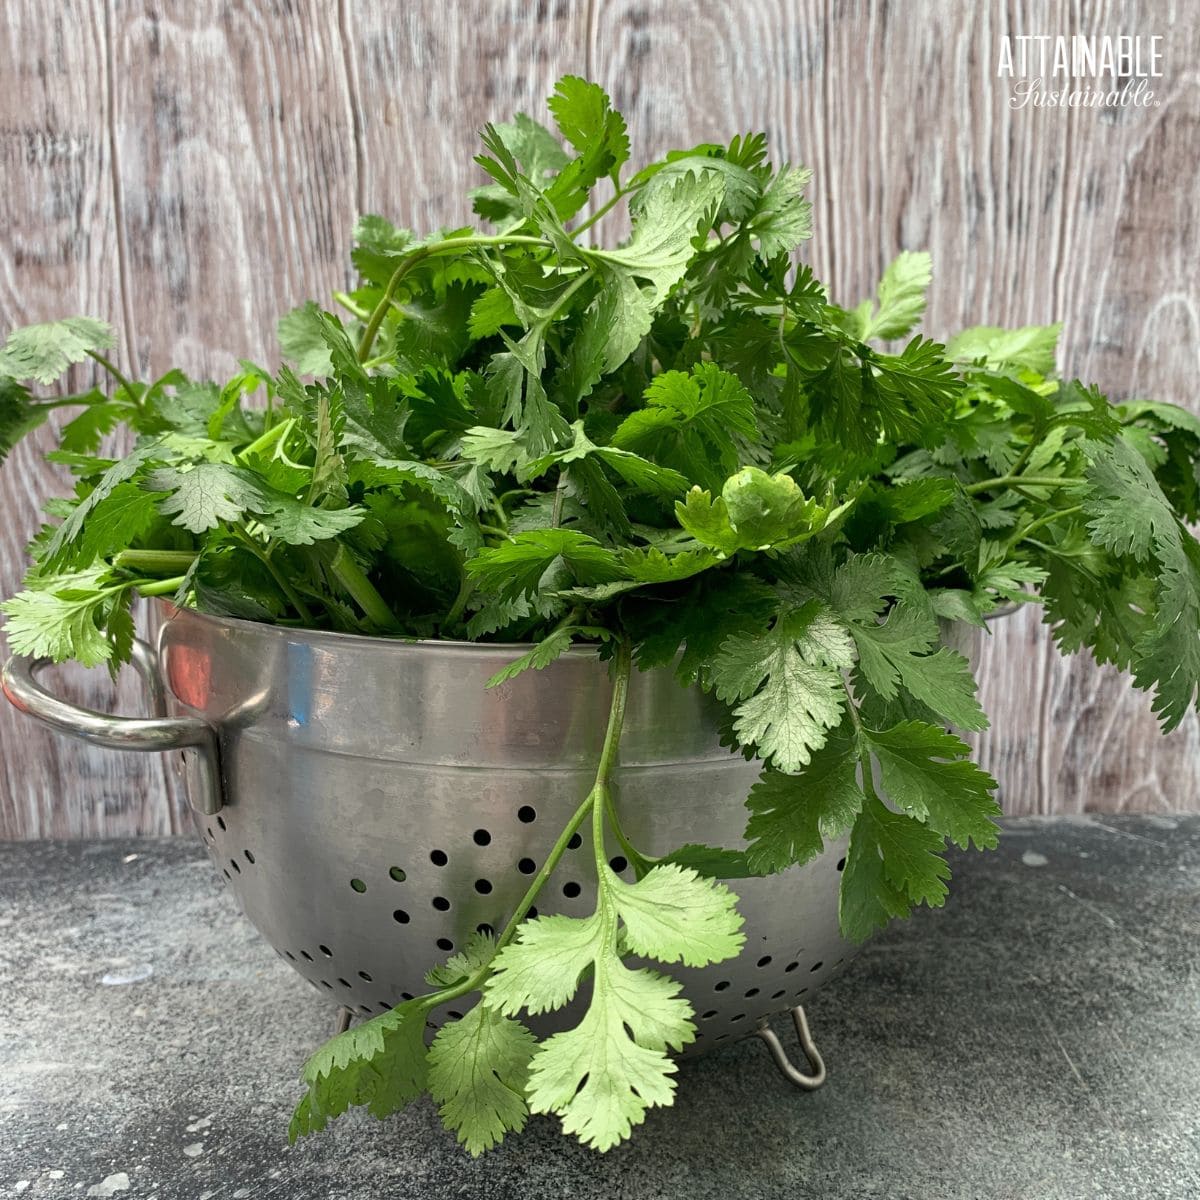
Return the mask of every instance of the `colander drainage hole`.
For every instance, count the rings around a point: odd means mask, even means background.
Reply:
[[[450,902],[447,898],[440,896],[436,896],[431,901],[432,905],[436,910],[444,912],[449,910],[451,906]]]
[[[758,987],[752,987],[745,992],[745,998],[752,998],[760,993]]]
[[[364,1015],[370,1015],[372,1010],[369,1005],[361,1005],[359,1011]]]
[[[292,961],[296,961],[296,956],[290,951],[284,951],[286,958]]]
[[[350,989],[352,985],[348,981],[344,979],[339,977],[337,981],[339,984],[348,989]]]
[[[760,958],[757,962],[757,967],[762,968],[771,964],[772,958],[769,954]]]
[[[726,980],[722,980],[715,985],[714,990],[717,991],[724,991],[730,987],[730,981]]]
[[[476,932],[485,937],[494,937],[495,931],[492,925],[486,923],[482,923],[476,926]]]
[[[493,886],[489,880],[481,878],[475,881],[474,887],[477,892],[482,895],[490,894],[493,890]]]
[[[538,911],[535,906],[531,906],[527,911],[527,918],[534,921],[538,916]]]
[[[221,816],[217,816],[217,823],[219,827],[222,831],[226,831],[227,827],[224,818]]]
[[[836,864],[836,870],[840,872],[844,871],[846,864],[846,858],[842,857]]]
[[[232,881],[232,877],[227,869],[223,868],[223,874],[227,880]]]
[[[610,860],[609,865],[611,870],[618,874],[626,870],[628,864],[626,859],[622,856],[616,856]]]
[[[701,1015],[703,1019],[711,1019],[717,1016],[717,1010],[708,1010]]]
[[[483,846],[489,845],[491,841],[491,834],[485,829],[478,829],[474,831],[473,838],[476,845]]]
[[[430,860],[435,866],[442,867],[448,864],[448,855],[443,851],[439,849],[435,849],[430,854]]]
[[[582,837],[577,831],[569,840],[567,848],[570,850],[575,850],[580,848],[582,844]]]
[[[783,998],[786,994],[786,990],[779,990],[771,995],[770,1000],[777,1000]]]
[[[333,957],[333,952],[326,945],[322,944],[317,949],[325,956],[331,958]]]
[[[569,881],[564,884],[562,890],[565,897],[572,899],[577,898],[581,893],[582,889],[580,884],[574,881]]]
[[[405,1001],[409,1001],[413,999],[412,994],[405,991],[401,993],[401,999]]]
[[[362,894],[367,890],[365,882],[359,878],[352,878],[350,881],[350,887],[357,893]]]
[[[406,872],[398,866],[394,866],[389,869],[389,875],[395,882],[404,882],[407,877]]]
[[[230,865],[234,872],[240,874],[242,870],[236,860],[232,859],[230,861]]]
[[[823,961],[818,961],[814,963],[810,969],[810,972],[815,972],[821,969],[823,965]]]
[[[731,1023],[736,1023],[745,1020],[746,1014],[738,1014],[730,1018]]]
[[[454,944],[450,939],[444,937],[436,939],[436,944],[439,949],[445,952],[451,952],[454,948]]]
[[[246,861],[253,865],[256,861],[254,854],[248,849],[243,851]]]
[[[366,982],[373,982],[373,977],[368,973],[364,971],[360,971],[357,973],[359,978]]]
[[[320,984],[327,989],[332,990],[332,986],[326,979],[321,979]]]
[[[786,974],[794,971],[799,968],[799,963],[796,961],[791,961],[784,969]]]
[[[211,826],[206,826],[206,832],[207,836],[210,841],[214,840],[214,837]]]
[[[453,1019],[458,1020],[462,1019],[462,1013],[455,1010],[447,1010],[447,1016]]]
[[[310,963],[314,961],[312,957],[306,950],[302,950],[300,954],[303,959]]]
[[[523,823],[533,823],[536,819],[536,810],[528,804],[519,808],[517,815],[519,820]]]
[[[406,924],[410,922],[410,915],[404,910],[398,909],[393,912],[393,918],[397,923]]]
[[[530,875],[535,873],[537,869],[536,863],[531,858],[522,858],[518,863],[518,870],[523,874]]]

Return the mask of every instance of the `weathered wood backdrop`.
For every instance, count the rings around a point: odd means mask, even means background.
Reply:
[[[936,265],[928,328],[937,336],[966,323],[1066,321],[1064,369],[1103,382],[1114,396],[1149,395],[1200,406],[1200,12],[1191,1],[977,3],[967,0],[854,3],[837,0],[507,0],[181,0],[162,4],[101,0],[6,0],[1,18],[0,152],[4,222],[0,245],[0,326],[85,311],[122,326],[121,358],[143,374],[177,364],[194,373],[230,371],[239,357],[274,361],[276,317],[301,301],[347,284],[348,234],[357,212],[378,211],[419,229],[467,221],[476,129],[517,109],[539,114],[557,76],[581,72],[604,84],[628,118],[636,155],[764,127],[777,155],[812,166],[816,230],[809,257],[840,299],[856,301],[899,248],[929,248]],[[1200,808],[1200,726],[1193,716],[1169,740],[1160,738],[1144,697],[1087,661],[1061,662],[1031,611],[1004,624],[980,651],[985,704],[996,725],[980,746],[1012,812]],[[6,711],[0,714],[0,837],[162,833],[181,829],[182,805],[157,758],[91,750],[44,733]],[[1162,34],[1166,56],[1156,107],[1115,111],[1009,109],[1007,82],[994,76],[1000,34]],[[0,592],[13,591],[40,500],[62,485],[30,446],[17,452],[1,479]],[[114,703],[106,679],[78,675],[71,695],[100,706]],[[126,680],[116,703],[137,712],[137,684]]]

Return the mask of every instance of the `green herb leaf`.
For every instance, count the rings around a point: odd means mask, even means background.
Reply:
[[[0,375],[6,375],[18,380],[32,380],[44,384],[54,383],[73,364],[82,362],[91,354],[109,350],[115,346],[115,336],[111,326],[101,320],[90,317],[71,317],[62,320],[23,327],[11,332],[0,355]]]
[[[530,1059],[538,1042],[522,1024],[478,1003],[461,1018],[441,1026],[428,1051],[428,1087],[446,1126],[456,1132],[459,1140],[473,1157],[499,1144],[506,1132],[520,1132],[529,1113],[524,1097]]]
[[[826,839],[835,839],[848,831],[866,801],[857,780],[859,755],[853,738],[831,736],[824,746],[815,751],[809,764],[794,775],[767,768],[751,790],[746,804],[751,814],[745,835],[750,844],[746,853],[747,865],[756,874],[771,874],[794,864],[804,864],[824,851]]]

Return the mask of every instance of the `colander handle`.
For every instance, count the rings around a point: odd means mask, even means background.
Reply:
[[[205,815],[213,815],[223,807],[219,767],[219,742],[215,729],[200,718],[167,716],[166,701],[154,649],[142,640],[134,640],[132,662],[147,687],[154,718],[134,718],[109,715],[71,704],[51,694],[36,680],[37,673],[52,662],[49,658],[11,657],[4,668],[0,681],[4,695],[15,708],[58,731],[102,747],[124,750],[149,751],[196,750],[198,770],[190,781],[189,795],[193,808]]]

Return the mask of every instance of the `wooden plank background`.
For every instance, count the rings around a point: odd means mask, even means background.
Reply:
[[[277,316],[348,282],[348,234],[357,212],[378,211],[419,230],[467,221],[477,128],[520,109],[540,115],[557,76],[572,71],[601,81],[628,118],[636,156],[763,127],[776,155],[813,167],[816,235],[807,253],[838,299],[856,301],[900,248],[932,250],[936,278],[927,326],[937,336],[966,324],[1065,321],[1065,369],[1102,383],[1115,398],[1145,394],[1200,407],[1200,9],[1184,0],[1051,0],[981,5],[968,0],[745,0],[707,4],[662,0],[238,0],[151,2],[7,0],[0,16],[0,157],[4,195],[0,257],[0,327],[86,311],[122,326],[121,359],[144,374],[177,364],[194,373],[230,371],[240,356],[273,363]],[[1059,658],[1031,612],[1006,622],[978,650],[985,704],[996,725],[979,743],[1010,812],[1200,808],[1200,728],[1194,715],[1169,739],[1160,738],[1145,699],[1108,670]],[[160,834],[180,830],[183,808],[161,761],[94,750],[49,735],[0,711],[0,837]],[[1132,110],[1011,110],[1006,81],[995,78],[998,37],[1002,34],[1161,34],[1166,55],[1155,107]],[[0,478],[0,592],[15,589],[39,502],[62,484],[37,458],[37,443],[18,451]],[[137,712],[137,686],[62,672],[74,698]]]

